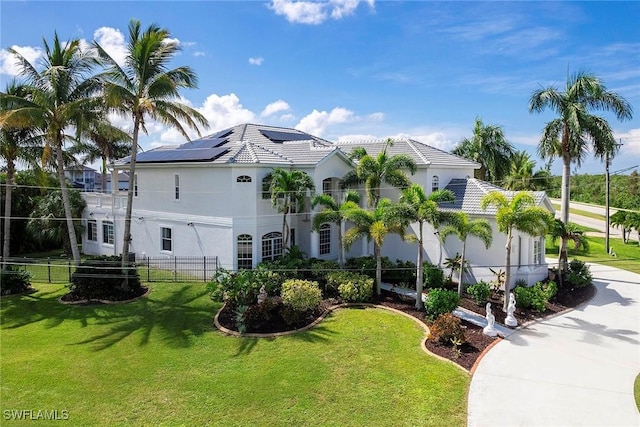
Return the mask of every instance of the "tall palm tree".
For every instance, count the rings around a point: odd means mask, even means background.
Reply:
[[[66,141],[75,141],[88,124],[101,119],[104,113],[98,95],[101,88],[99,81],[90,74],[95,64],[93,55],[87,50],[81,50],[79,39],[73,39],[63,44],[55,33],[52,45],[43,40],[45,53],[43,69],[39,70],[17,51],[8,49],[17,59],[21,70],[21,74],[27,81],[29,96],[24,98],[6,94],[0,94],[12,105],[12,109],[3,113],[0,117],[0,125],[12,127],[27,127],[39,129],[45,142],[44,158],[48,158],[52,152],[55,153],[57,170],[73,259],[76,264],[80,264],[80,254],[73,219],[68,189],[64,172],[64,146]],[[70,130],[76,132],[75,136],[68,134]]]
[[[12,206],[12,191],[14,184],[14,178],[16,170],[16,164],[21,162],[37,168],[37,160],[41,155],[41,139],[34,136],[34,129],[30,128],[18,128],[12,129],[4,125],[0,131],[0,157],[4,162],[6,166],[5,202],[2,261],[3,265],[7,265],[10,255],[11,226]],[[28,94],[25,86],[12,80],[7,86],[5,90],[6,94],[19,97],[26,97]],[[0,101],[0,112],[8,111],[11,108],[6,97]]]
[[[133,126],[129,167],[129,181],[125,219],[122,256],[123,267],[128,260],[131,237],[131,221],[138,140],[140,130],[146,133],[145,118],[150,118],[177,129],[188,141],[189,137],[182,123],[200,134],[197,123],[208,129],[208,122],[204,116],[194,109],[174,100],[179,98],[179,88],[197,88],[197,76],[190,67],[185,66],[169,69],[170,63],[180,49],[178,43],[171,40],[169,31],[152,24],[143,33],[139,20],[130,20],[129,27],[126,61],[121,67],[96,41],[94,45],[101,60],[107,69],[100,77],[103,83],[106,106],[119,114],[133,118]]]
[[[336,224],[338,231],[339,257],[338,262],[341,267],[344,263],[344,253],[342,231],[342,225],[345,219],[345,213],[346,207],[346,203],[351,202],[356,204],[360,204],[360,194],[354,190],[350,190],[345,195],[342,203],[337,202],[331,195],[325,194],[319,194],[313,197],[311,201],[312,209],[319,205],[324,207],[314,216],[312,226],[314,231],[319,231],[322,224],[329,223]]]
[[[579,227],[572,223],[565,224],[563,221],[557,218],[553,221],[553,226],[550,231],[551,236],[554,242],[558,240],[571,240],[574,244],[574,249],[578,250],[579,249],[588,250],[589,244],[587,239],[583,232]],[[566,264],[567,259],[563,260]]]
[[[382,182],[400,189],[406,188],[412,183],[404,170],[408,170],[413,175],[417,171],[417,166],[414,160],[409,156],[404,154],[388,155],[387,148],[392,145],[392,140],[388,139],[384,148],[378,155],[374,157],[368,154],[365,148],[357,147],[350,153],[349,157],[358,162],[357,167],[348,173],[343,177],[342,186],[344,188],[364,183],[367,197],[367,202],[369,207],[376,208],[380,199],[380,193]]]
[[[481,209],[486,210],[488,206],[493,206],[497,209],[496,216],[496,220],[499,231],[507,235],[507,240],[505,246],[506,257],[505,262],[505,283],[503,308],[506,312],[508,301],[508,296],[511,289],[510,281],[511,277],[511,249],[514,229],[528,234],[532,236],[541,236],[545,234],[550,227],[552,227],[553,217],[546,209],[535,205],[535,200],[532,194],[527,192],[517,192],[509,199],[503,192],[494,191],[485,195],[481,200]]]
[[[395,207],[394,216],[402,219],[409,223],[417,223],[418,227],[418,232],[414,235],[407,235],[406,240],[417,242],[416,302],[415,306],[418,310],[423,307],[422,295],[423,287],[423,265],[424,237],[423,232],[425,224],[430,224],[436,231],[442,223],[446,223],[453,218],[451,213],[440,210],[439,203],[444,202],[453,202],[455,199],[454,193],[449,190],[441,190],[435,191],[427,196],[422,186],[418,184],[412,184],[411,186],[401,191],[399,202]]]
[[[361,208],[354,202],[345,202],[345,213],[344,217],[349,221],[353,222],[355,226],[346,231],[344,238],[344,244],[347,249],[357,240],[365,237],[374,243],[374,256],[376,260],[376,294],[380,296],[380,290],[382,271],[382,264],[381,249],[387,235],[396,233],[403,236],[407,225],[407,221],[395,215],[395,211],[392,209],[393,203],[388,199],[381,199],[374,210],[369,210]]]
[[[283,223],[282,228],[283,244],[285,248],[290,248],[290,227],[287,220],[288,215],[294,207],[298,213],[305,209],[304,202],[308,191],[314,192],[315,187],[312,179],[306,172],[294,169],[289,171],[281,168],[275,168],[265,180],[270,183],[269,190],[273,207],[277,208],[279,212],[283,213]]]
[[[68,153],[81,156],[80,160],[81,164],[92,163],[99,159],[101,160],[102,192],[106,192],[107,170],[107,162],[126,157],[130,151],[130,143],[131,137],[125,132],[104,122],[94,124],[88,129],[85,141],[81,141],[70,149]]]
[[[558,152],[558,140],[560,156],[563,162],[561,197],[561,219],[565,224],[569,222],[570,181],[570,167],[573,162],[579,167],[591,148],[596,157],[603,158],[608,154],[613,155],[618,149],[610,126],[605,118],[593,114],[592,111],[613,112],[618,120],[632,119],[632,107],[623,97],[607,90],[605,84],[592,73],[578,72],[567,78],[565,91],[560,91],[555,85],[539,89],[533,92],[529,101],[529,111],[539,113],[550,107],[559,117],[547,123],[543,131],[538,151],[543,158],[555,157]],[[562,263],[562,259],[566,259],[566,242],[560,245],[559,268],[564,271],[567,263]]]
[[[452,153],[479,163],[482,167],[474,172],[475,178],[487,181],[496,182],[501,181],[508,172],[510,160],[514,153],[514,148],[506,139],[503,131],[501,127],[496,125],[485,125],[480,117],[476,117],[472,139],[466,138],[462,139],[452,151]]]
[[[456,212],[452,221],[440,230],[440,237],[444,243],[448,235],[456,235],[462,243],[462,249],[460,263],[458,290],[458,294],[462,296],[466,255],[466,243],[469,236],[474,236],[481,240],[484,245],[488,249],[492,242],[493,235],[492,228],[488,220],[484,219],[477,219],[471,220],[465,212]]]

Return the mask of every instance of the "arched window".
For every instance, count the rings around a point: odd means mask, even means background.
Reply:
[[[274,260],[282,257],[283,245],[282,233],[278,232],[270,232],[272,233],[265,234],[262,238],[262,260]]]
[[[331,253],[331,228],[329,224],[324,224],[320,226],[319,235],[319,251],[320,255],[325,255]]]
[[[250,269],[253,267],[252,252],[252,236],[247,234],[243,234],[238,236],[237,241],[237,256],[238,270],[243,269]]]
[[[436,175],[435,174],[432,178],[432,192],[440,190],[439,189],[439,177]]]
[[[240,183],[248,183],[252,182],[252,178],[250,176],[244,175],[242,175],[237,177],[237,182]]]

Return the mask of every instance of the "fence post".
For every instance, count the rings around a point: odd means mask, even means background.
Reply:
[[[203,256],[203,281],[205,282],[207,281],[207,277],[206,272],[207,271],[206,266],[206,256]]]
[[[147,282],[150,282],[150,257],[147,257],[146,262],[147,260]]]
[[[51,283],[51,265],[50,261],[51,261],[50,257],[47,257],[47,263],[48,279],[48,283]]]
[[[174,282],[177,282],[177,256],[174,256]]]
[[[71,274],[72,276],[71,269],[71,260],[72,259],[68,258],[68,281],[71,282]]]

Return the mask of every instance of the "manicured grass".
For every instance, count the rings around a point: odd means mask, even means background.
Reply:
[[[570,241],[569,246],[568,255],[569,259],[576,258],[588,262],[592,262],[617,268],[633,272],[640,274],[640,248],[637,241],[631,241],[626,244],[620,239],[610,239],[610,246],[617,256],[613,257],[605,252],[605,239],[601,237],[586,236],[589,243],[589,249],[588,253],[574,250]],[[557,257],[558,251],[558,245],[553,243],[547,238],[546,245],[546,255],[550,257]]]
[[[30,295],[8,297],[1,300],[1,387],[0,402],[3,409],[68,410],[70,425],[226,425],[231,426],[254,425],[392,425],[396,426],[433,425],[462,426],[466,424],[466,396],[470,377],[457,367],[425,354],[419,345],[424,333],[413,321],[399,315],[378,309],[346,309],[335,312],[317,327],[304,333],[275,339],[236,338],[224,336],[214,329],[212,319],[218,305],[211,302],[203,284],[152,283],[150,296],[128,304],[95,306],[64,306],[56,300],[65,293],[64,285],[35,284],[39,292]]]
[[[569,210],[570,214],[573,214],[590,218],[605,221],[606,219],[605,215],[598,214],[593,212],[583,210],[575,208],[570,208]],[[559,204],[553,203],[553,207],[558,211],[562,210]]]
[[[634,384],[634,395],[636,404],[639,411],[640,411],[640,373],[636,378]]]

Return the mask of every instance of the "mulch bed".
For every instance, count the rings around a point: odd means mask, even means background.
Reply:
[[[450,360],[464,368],[470,370],[486,348],[493,344],[496,339],[484,335],[481,327],[462,320],[461,323],[464,330],[466,341],[457,352],[452,345],[444,345],[436,341],[426,340],[426,346],[428,350],[437,355]],[[577,306],[590,300],[595,294],[595,287],[592,285],[571,291],[561,289],[552,302],[547,304],[547,310],[543,313],[539,313],[532,310],[517,308],[515,314],[519,324],[543,318]],[[429,326],[430,322],[425,319],[425,311],[414,309],[415,300],[392,292],[383,290],[381,295],[374,299],[374,303],[401,311],[420,320]],[[325,300],[316,311],[307,313],[299,322],[293,325],[288,325],[280,319],[263,325],[259,328],[247,332],[274,333],[299,329],[312,323],[326,308],[337,303],[335,299]],[[226,328],[237,331],[234,310],[225,305],[218,316],[219,323]],[[460,306],[484,316],[485,312],[485,305],[478,306],[470,296],[466,295],[460,300]],[[490,300],[497,323],[503,324],[506,315],[502,310],[501,296]]]

